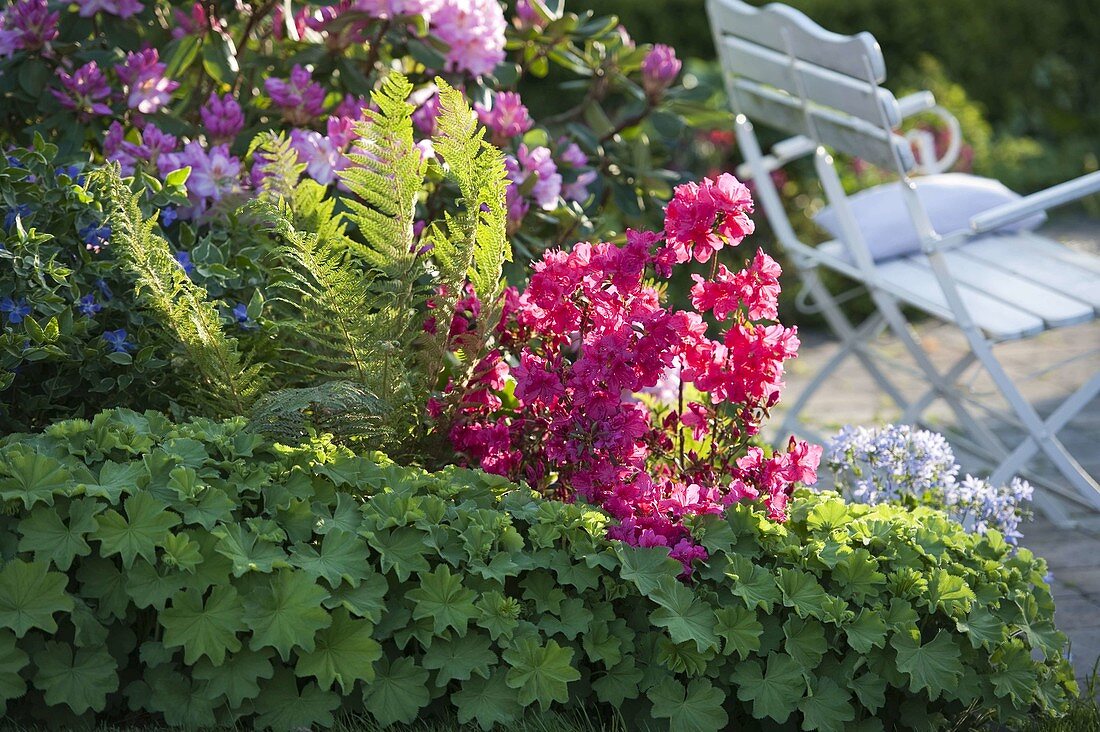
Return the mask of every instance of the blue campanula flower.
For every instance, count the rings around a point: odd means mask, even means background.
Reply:
[[[83,186],[85,178],[84,177],[79,166],[75,165],[68,165],[56,169],[54,174],[58,177],[65,176],[67,177],[78,186]]]
[[[93,223],[79,230],[79,234],[84,242],[88,250],[98,254],[102,249],[108,245],[112,233],[112,229],[108,224],[102,223]]]
[[[103,306],[96,302],[94,294],[89,294],[82,297],[76,304],[77,310],[87,317],[92,317],[103,309]]]
[[[0,313],[6,314],[8,322],[14,324],[20,324],[24,318],[30,315],[32,311],[31,306],[27,304],[25,298],[16,301],[9,297],[4,297],[0,302]]]
[[[105,331],[101,337],[111,348],[115,352],[120,352],[131,353],[136,347],[127,340],[128,336],[126,329],[119,329],[111,331]]]
[[[187,275],[189,276],[194,272],[194,267],[189,251],[181,250],[175,253],[176,260]]]
[[[17,217],[24,218],[31,214],[31,207],[27,204],[18,204],[15,208],[6,210],[4,218],[4,226],[5,230],[10,230],[14,225]]]
[[[113,294],[105,280],[101,279],[97,279],[95,283],[96,286],[100,291],[103,295],[105,299],[110,300],[113,298]]]
[[[232,314],[240,328],[244,330],[255,330],[260,328],[248,314],[247,307],[244,303],[238,303],[232,310]]]

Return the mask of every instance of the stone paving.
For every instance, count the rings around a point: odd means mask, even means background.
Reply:
[[[1057,606],[1056,623],[1070,638],[1074,665],[1079,679],[1089,674],[1100,655],[1100,513],[1074,510],[1075,526],[1061,529],[1040,515],[1022,527],[1024,545],[1046,558],[1055,577],[1052,587]],[[1034,339],[997,346],[995,353],[1043,417],[1100,368],[1100,322],[1096,322],[1046,333]],[[800,419],[806,431],[828,436],[843,424],[878,424],[896,420],[900,413],[853,358],[809,404]],[[1096,399],[1059,435],[1065,445],[1094,477],[1100,477],[1100,398]],[[837,350],[837,342],[824,333],[805,333],[799,358],[790,365],[783,402],[792,404],[817,369]],[[916,328],[936,364],[942,369],[965,351],[965,341],[957,330],[929,320]],[[1047,232],[1077,248],[1100,253],[1100,220],[1079,219],[1053,224]],[[916,376],[892,369],[890,374],[909,398],[923,392],[923,382]],[[996,395],[989,380],[963,378],[973,394],[982,397]],[[986,475],[988,467],[956,447],[963,470]],[[941,401],[928,414],[932,424],[951,425],[953,416]],[[876,345],[893,357],[904,359],[905,351],[897,340],[883,336]],[[1030,465],[1042,475],[1057,475],[1039,459]],[[777,426],[783,418],[782,403],[770,421]],[[1072,357],[1076,359],[1059,366],[1059,362]]]

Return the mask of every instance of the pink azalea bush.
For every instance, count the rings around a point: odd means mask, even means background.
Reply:
[[[799,344],[796,330],[776,323],[780,267],[761,250],[736,274],[715,258],[752,232],[752,201],[746,188],[731,175],[679,186],[666,212],[664,233],[628,232],[625,243],[578,243],[571,251],[551,250],[537,264],[524,292],[509,291],[498,331],[500,347],[483,360],[469,384],[451,388],[446,401],[428,405],[444,424],[453,445],[469,464],[528,483],[551,495],[575,497],[603,507],[617,521],[608,534],[636,546],[664,546],[690,570],[692,562],[706,557],[706,551],[692,540],[686,518],[720,511],[741,500],[761,500],[772,520],[783,521],[794,485],[814,483],[822,448],[792,439],[785,451],[770,454],[750,442],[781,395],[785,362],[796,355]],[[678,309],[664,301],[656,278],[669,278],[677,266],[710,263],[709,277],[696,275],[689,309]],[[462,334],[480,314],[481,304],[468,296],[459,306],[451,334]],[[665,398],[651,398],[663,389]]]

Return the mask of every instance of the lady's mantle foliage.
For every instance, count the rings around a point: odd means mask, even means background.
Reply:
[[[1016,544],[1020,537],[1019,525],[1028,515],[1023,503],[1031,501],[1033,490],[1026,481],[1015,477],[1008,485],[995,486],[988,481],[967,475],[960,482],[958,475],[960,468],[946,439],[938,433],[914,429],[907,425],[888,425],[878,428],[845,426],[831,441],[827,449],[827,460],[837,488],[854,500],[871,504],[887,502],[928,504],[942,509],[969,530],[982,533],[992,529],[1000,532],[1009,543]]]
[[[159,414],[118,410],[0,441],[0,705],[18,722],[64,728],[154,713],[171,725],[201,728],[232,720],[262,729],[328,728],[339,711],[366,713],[382,725],[450,712],[487,730],[532,708],[619,708],[632,728],[664,719],[678,732],[788,724],[807,730],[931,729],[992,716],[1005,723],[1060,709],[1075,688],[1043,576],[1046,565],[1025,549],[1014,552],[995,531],[976,537],[929,509],[846,504],[833,494],[800,493],[786,524],[776,524],[750,503],[687,520],[693,536],[710,552],[690,587],[676,579],[683,567],[663,548],[634,548],[605,538],[606,514],[580,505],[543,500],[492,475],[451,468],[435,474],[356,456],[325,438],[294,448],[272,444],[246,430],[243,419],[173,424]]]
[[[708,553],[687,534],[684,517],[717,512],[743,499],[762,499],[772,520],[783,520],[795,483],[814,483],[821,448],[792,440],[787,451],[770,456],[747,444],[779,397],[785,361],[797,354],[797,331],[775,323],[780,267],[762,251],[740,272],[732,273],[713,256],[753,232],[752,202],[746,187],[727,174],[679,187],[666,212],[664,234],[628,232],[625,245],[578,243],[571,252],[550,251],[537,263],[524,294],[510,293],[498,336],[502,347],[485,358],[471,383],[431,406],[446,419],[455,419],[448,430],[454,446],[474,464],[563,496],[578,496],[607,510],[618,522],[608,534],[638,546],[667,546],[686,568]],[[690,297],[695,310],[678,310],[663,303],[661,291],[646,273],[668,278],[676,265],[712,262],[710,278],[698,276]],[[650,407],[638,396],[672,377],[678,384],[673,404]]]

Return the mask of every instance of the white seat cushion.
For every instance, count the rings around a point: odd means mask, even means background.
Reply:
[[[942,235],[968,229],[970,220],[973,216],[997,206],[1019,200],[1020,196],[998,181],[962,173],[948,173],[914,178],[917,194],[928,214],[935,232]],[[881,261],[920,252],[920,238],[905,206],[900,181],[876,186],[851,196],[848,200],[873,259]],[[836,238],[843,239],[836,212],[830,205],[814,216],[814,222]],[[1039,227],[1047,218],[1042,212],[1004,226],[1000,232],[1028,231]]]

